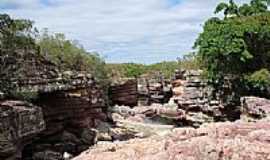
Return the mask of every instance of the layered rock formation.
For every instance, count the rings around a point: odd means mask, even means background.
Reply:
[[[31,92],[25,89],[35,90],[35,91],[44,86],[47,86],[48,83],[57,80],[59,76],[59,70],[56,65],[37,53],[30,51],[26,53],[23,51],[18,51],[8,55],[0,55],[0,62],[1,66],[0,71],[0,82],[1,90],[7,92],[16,92],[17,90],[23,92]]]
[[[87,87],[61,91],[61,90],[56,91],[47,93],[48,92],[40,93],[40,94],[36,102],[43,110],[44,115],[44,119],[46,123],[46,129],[39,135],[37,140],[33,143],[29,145],[24,149],[25,155],[30,157],[25,157],[25,159],[29,158],[40,159],[49,151],[57,155],[58,153],[58,157],[62,157],[65,152],[75,155],[83,151],[88,148],[88,146],[95,144],[96,142],[97,131],[93,129],[95,129],[97,125],[97,121],[107,121],[106,106],[104,102],[103,96],[100,92],[101,90],[93,81],[92,84]],[[52,157],[50,154],[48,159]]]
[[[93,147],[73,160],[114,160],[112,159],[123,160],[133,159],[140,160],[177,160],[181,159],[204,160],[223,160],[227,159],[236,160],[265,160],[270,158],[270,146],[269,142],[270,124],[269,122],[260,121],[255,123],[236,122],[234,123],[219,123],[202,126],[200,129],[182,128],[177,129],[165,136],[156,136],[145,139],[136,139],[125,142],[106,144],[101,144]]]
[[[103,92],[96,80],[89,74],[83,72],[69,71],[59,71],[58,67],[40,55],[32,53],[27,53],[22,52],[0,58],[6,61],[5,65],[6,69],[0,71],[1,76],[2,75],[0,83],[5,92],[9,96],[2,97],[17,98],[26,98],[30,97],[34,105],[24,105],[24,103],[13,103],[13,101],[8,101],[1,106],[1,118],[9,121],[0,121],[1,131],[1,135],[0,156],[5,156],[4,160],[13,160],[17,157],[26,160],[58,160],[63,159],[64,154],[67,155],[71,154],[75,155],[81,152],[96,142],[97,132],[95,129],[99,121],[107,121],[107,109]],[[8,125],[12,126],[14,128],[8,128]],[[31,138],[31,142],[26,140]]]
[[[137,81],[136,79],[121,79],[118,81],[113,83],[110,87],[110,100],[112,101],[112,105],[119,105],[136,106],[137,104],[138,98]]]
[[[197,71],[192,70],[188,71],[177,71],[175,78],[172,82],[173,87],[173,96],[170,101],[170,103],[174,103],[178,104],[179,108],[183,110],[186,115],[185,125],[197,127],[202,124],[212,122],[218,121],[235,120],[240,118],[240,111],[239,107],[233,106],[227,106],[223,104],[221,97],[217,96],[212,87],[201,77],[203,71]]]
[[[138,104],[139,106],[143,106],[150,105],[154,103],[162,103],[160,104],[166,103],[168,102],[172,95],[170,81],[165,79],[161,73],[157,74],[149,75],[142,76],[138,78],[138,91],[139,99]]]
[[[43,118],[43,114],[41,108],[30,104],[25,102],[17,101],[1,101],[0,104],[0,159],[7,160],[21,159],[22,157],[21,151],[27,144],[31,144],[33,141],[33,137],[45,130],[45,123]]]
[[[148,75],[142,76],[136,79],[121,79],[116,81],[111,84],[110,91],[110,100],[112,101],[112,105],[116,105],[135,106],[143,106],[150,105],[154,103],[167,103],[171,97],[172,95],[170,81],[163,78],[162,74],[153,74],[152,76]]]

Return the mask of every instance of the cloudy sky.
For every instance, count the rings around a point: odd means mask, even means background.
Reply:
[[[77,40],[89,51],[94,51],[99,53],[105,58],[107,62],[128,62],[151,63],[168,60],[174,60],[184,54],[192,51],[192,46],[196,38],[201,31],[203,23],[208,17],[213,16],[213,11],[215,7],[222,0],[0,0],[0,12],[9,14],[16,18],[25,18],[34,20],[36,25],[39,29],[48,28],[52,32],[58,32],[65,33],[69,39]],[[244,2],[249,0],[236,0],[239,2]]]

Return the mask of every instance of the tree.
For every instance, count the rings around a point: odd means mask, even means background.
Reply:
[[[258,14],[268,12],[268,6],[270,2],[270,0],[251,0],[250,4],[243,4],[239,9],[239,13],[243,16],[249,16]]]
[[[15,50],[19,50],[24,49],[22,50],[32,49],[36,49],[35,46],[35,41],[34,36],[37,32],[37,31],[33,26],[33,22],[29,20],[21,19],[12,19],[9,15],[5,14],[0,14],[0,48],[1,52],[10,53],[14,52]]]
[[[232,0],[230,0],[228,4],[223,2],[217,5],[217,6],[214,13],[216,14],[222,11],[224,12],[225,18],[227,18],[229,16],[239,16],[238,7],[234,1]]]
[[[270,13],[266,11],[250,15],[223,19],[215,18],[210,18],[205,24],[202,32],[199,36],[195,43],[195,46],[198,50],[198,56],[207,72],[208,77],[211,82],[222,87],[225,77],[236,80],[234,83],[239,87],[244,87],[245,81],[245,77],[254,73],[264,68],[269,69],[270,67]],[[246,10],[250,12],[254,10]]]

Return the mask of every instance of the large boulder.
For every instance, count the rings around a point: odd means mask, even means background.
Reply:
[[[45,123],[43,118],[43,114],[41,108],[25,102],[19,101],[2,101],[0,104],[0,159],[6,159],[11,158],[9,159],[21,158],[21,152],[24,146],[32,142],[32,139],[39,133],[45,129]]]
[[[260,119],[268,117],[270,117],[270,101],[269,99],[254,97],[245,97],[241,98],[241,106],[242,118],[249,120],[253,120]]]
[[[164,136],[155,136],[145,139],[135,139],[124,142],[96,145],[73,160],[115,160],[113,159],[122,160],[132,159],[141,160],[215,160],[265,160],[270,158],[270,123],[266,122],[260,121],[255,123],[235,122],[237,123],[216,123],[203,126],[199,129],[187,128],[182,128],[176,129],[169,134]]]

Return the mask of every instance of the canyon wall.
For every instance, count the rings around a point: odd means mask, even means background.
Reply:
[[[58,67],[40,55],[33,53],[21,53],[14,53],[13,56],[7,56],[1,55],[1,60],[5,61],[3,68],[1,68],[1,88],[2,92],[0,102],[0,140],[0,158],[4,160],[44,160],[58,160],[62,159],[66,156],[76,155],[83,151],[96,142],[97,132],[96,127],[100,121],[108,121],[107,106],[104,93],[99,84],[92,75],[84,72],[70,71],[60,71]],[[17,99],[27,99],[32,103],[17,100]]]

